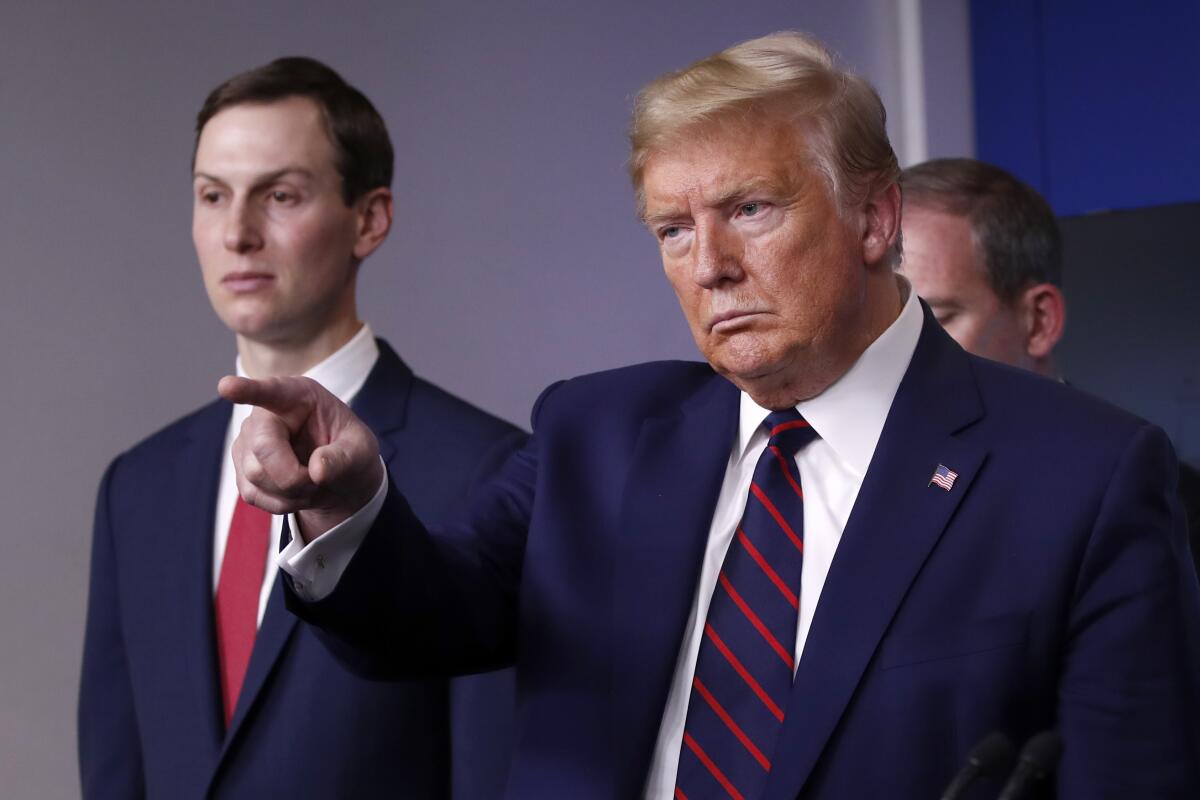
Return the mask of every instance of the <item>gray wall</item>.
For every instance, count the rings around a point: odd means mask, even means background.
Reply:
[[[1200,318],[1195,303],[1200,294],[1200,264],[1193,238],[1200,225],[1200,202],[1076,216],[1061,219],[1064,244],[1064,290],[1068,300],[1066,333],[1057,351],[1060,370],[1073,384],[1158,424],[1169,434],[1180,458],[1200,466]]]
[[[781,28],[804,28],[821,36],[876,83],[893,113],[896,91],[895,3],[888,0],[733,3],[700,0],[669,2],[392,3],[284,1],[153,4],[117,0],[102,4],[4,1],[0,8],[0,238],[3,255],[0,499],[5,525],[0,571],[0,789],[7,798],[75,796],[74,719],[94,491],[104,465],[114,454],[214,395],[216,379],[232,368],[234,346],[207,306],[190,241],[190,154],[193,116],[206,91],[229,74],[288,53],[324,58],[372,97],[390,125],[398,152],[396,223],[390,242],[364,266],[363,314],[425,376],[522,425],[537,391],[555,378],[649,358],[692,357],[693,350],[647,234],[636,225],[624,172],[626,122],[632,96],[647,79],[732,43]],[[940,109],[947,126],[969,132],[969,108]],[[928,69],[964,70],[965,64],[929,64]]]

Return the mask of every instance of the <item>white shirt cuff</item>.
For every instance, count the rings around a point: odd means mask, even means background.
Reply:
[[[382,482],[371,500],[351,516],[305,546],[295,514],[287,515],[292,537],[290,542],[276,557],[277,565],[292,577],[295,592],[305,602],[314,602],[323,599],[333,592],[346,568],[379,514],[387,494],[388,480],[385,463]]]

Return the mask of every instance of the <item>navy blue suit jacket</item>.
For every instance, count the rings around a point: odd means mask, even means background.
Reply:
[[[968,355],[942,332],[927,311],[918,347],[899,389],[830,570],[799,666],[766,798],[937,798],[977,740],[997,729],[1019,742],[1042,729],[1058,728],[1067,743],[1057,780],[1059,798],[1200,798],[1200,589],[1187,561],[1184,527],[1174,493],[1175,457],[1161,430],[1065,386]],[[534,409],[534,435],[474,502],[470,524],[427,532],[396,486],[333,595],[315,604],[288,600],[319,627],[332,649],[363,673],[387,676],[415,668],[456,670],[511,657],[518,673],[518,745],[506,796],[516,799],[630,800],[641,796],[738,418],[738,391],[703,364],[659,362],[578,378],[547,389]],[[929,482],[939,463],[959,473],[949,492]],[[996,784],[971,796],[995,797]]]
[[[220,400],[175,423],[114,460],[102,481],[97,508],[79,711],[79,742],[83,793],[86,798],[156,798],[371,797],[483,800],[497,796],[507,771],[512,722],[512,674],[507,672],[453,681],[369,682],[349,673],[285,607],[280,582],[273,588],[229,731],[223,727],[214,638],[212,549],[219,462],[232,406]],[[424,516],[444,521],[460,509],[472,485],[523,440],[520,431],[416,377],[382,340],[380,357],[354,402],[355,410],[376,432],[389,473]]]

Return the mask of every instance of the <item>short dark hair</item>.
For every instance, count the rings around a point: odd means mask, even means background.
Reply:
[[[193,166],[201,132],[209,120],[219,112],[232,106],[251,103],[268,103],[295,96],[310,98],[320,108],[337,155],[335,165],[342,179],[342,195],[348,206],[373,188],[390,187],[393,174],[393,149],[384,121],[370,101],[358,90],[348,84],[331,68],[315,59],[304,57],[283,57],[254,69],[240,73],[225,81],[210,92],[197,115],[196,134],[192,158]]]
[[[1062,284],[1062,253],[1061,234],[1051,206],[1036,190],[1000,168],[974,159],[947,158],[931,160],[903,170],[900,181],[905,206],[919,206],[967,218],[971,226],[974,242],[983,258],[994,292],[1003,302],[1011,304],[1025,288],[1038,283]]]

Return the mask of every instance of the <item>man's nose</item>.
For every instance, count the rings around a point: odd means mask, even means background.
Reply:
[[[742,268],[742,247],[739,238],[725,226],[720,224],[698,226],[695,233],[696,241],[694,279],[697,284],[707,289],[714,288],[724,282],[741,280],[744,274]]]
[[[259,249],[262,245],[262,240],[258,217],[251,204],[242,200],[236,202],[231,206],[226,222],[224,237],[225,247],[232,252],[241,253],[249,252]]]

